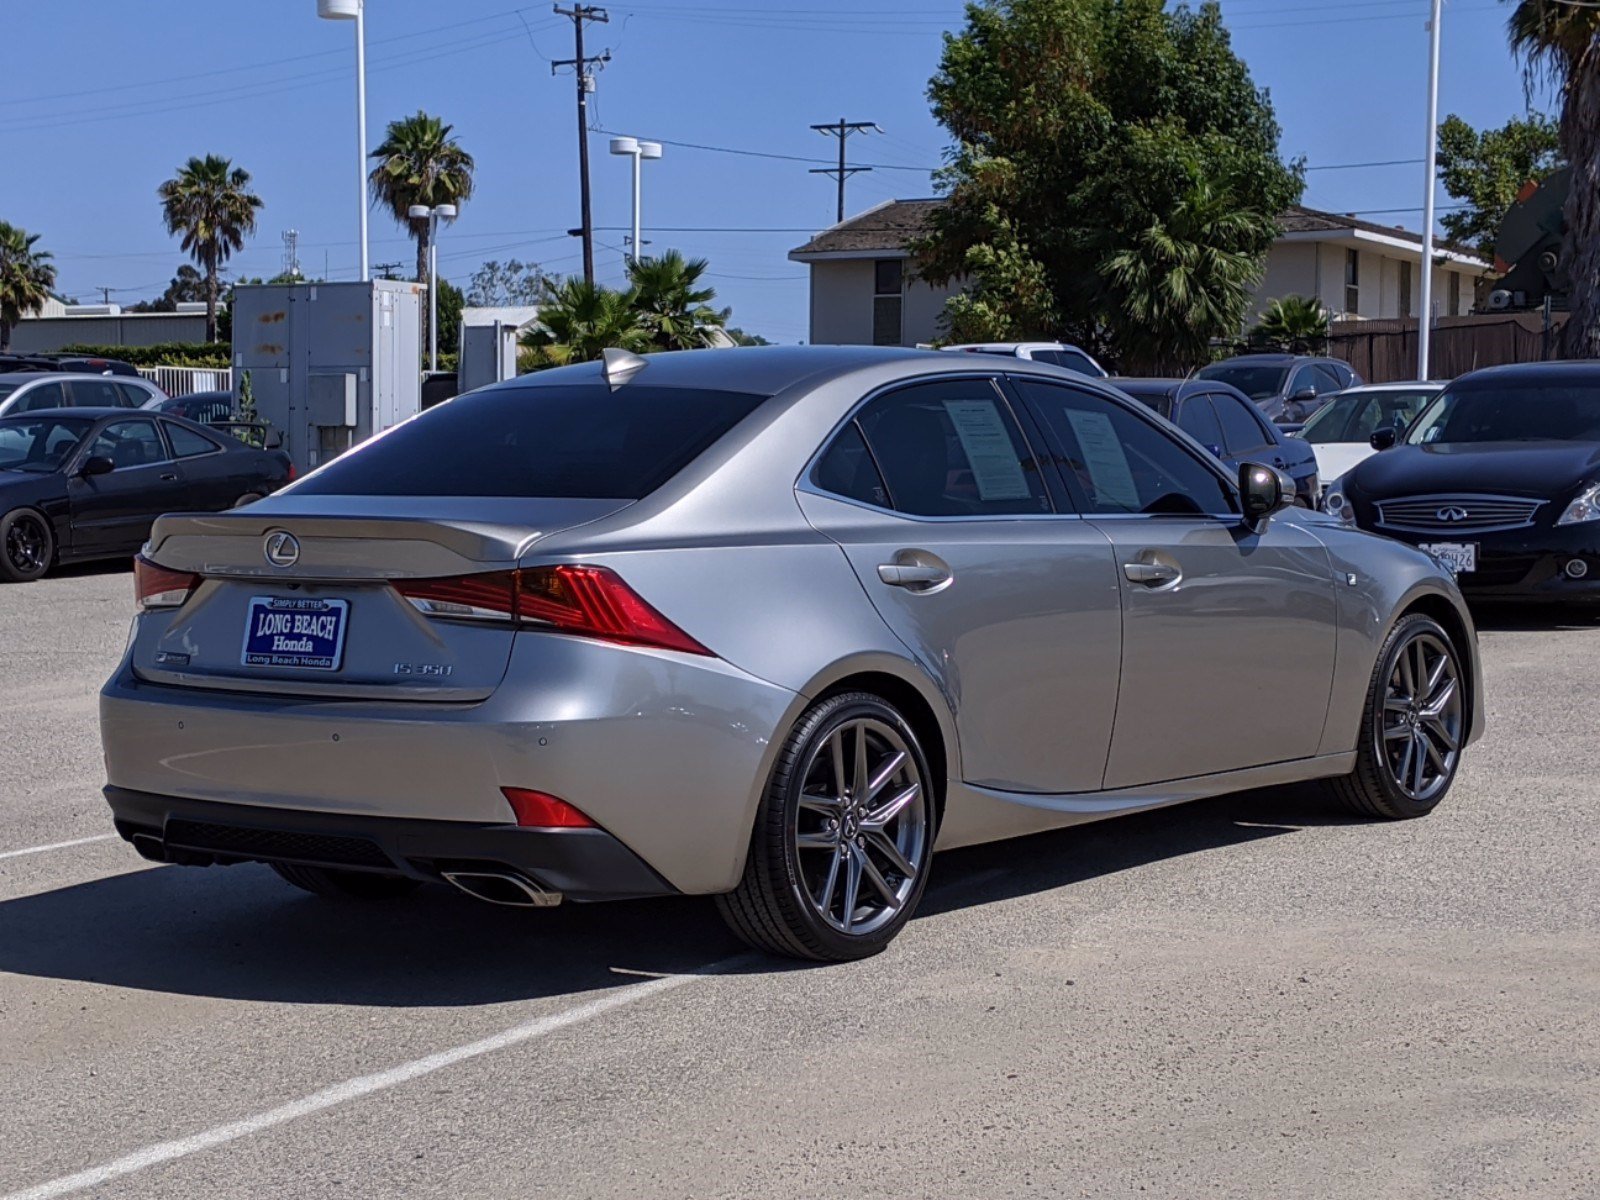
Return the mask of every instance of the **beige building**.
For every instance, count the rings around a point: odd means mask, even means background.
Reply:
[[[961,285],[938,288],[916,278],[907,244],[927,232],[931,213],[944,202],[937,199],[888,201],[824,231],[788,254],[790,259],[810,266],[810,341],[815,344],[917,345],[940,337],[943,304]],[[1265,273],[1251,310],[1254,315],[1271,299],[1293,294],[1317,296],[1337,320],[1414,317],[1420,304],[1421,235],[1402,229],[1296,206],[1279,218],[1284,231],[1268,254]],[[1465,315],[1472,308],[1475,284],[1489,266],[1469,250],[1435,243],[1434,309],[1437,316]]]

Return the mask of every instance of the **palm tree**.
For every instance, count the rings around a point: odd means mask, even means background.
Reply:
[[[1562,335],[1562,354],[1573,358],[1600,358],[1600,7],[1563,0],[1516,0],[1508,25],[1512,48],[1523,56],[1529,76],[1542,75],[1559,88],[1562,102],[1559,127],[1561,150],[1573,169],[1565,213],[1562,259],[1570,281],[1570,315]]]
[[[1238,336],[1254,284],[1260,278],[1262,258],[1277,228],[1271,217],[1238,207],[1229,192],[1198,179],[1170,213],[1134,235],[1130,245],[1115,247],[1103,257],[1100,274],[1112,300],[1110,335],[1124,365],[1159,374],[1183,374],[1196,363],[1204,361],[1212,338]]]
[[[1320,350],[1328,338],[1331,316],[1318,298],[1298,295],[1290,295],[1269,301],[1250,333],[1250,340],[1258,345],[1278,347],[1292,352],[1301,353]]]
[[[34,248],[40,237],[0,219],[0,353],[9,350],[12,328],[22,317],[38,312],[49,298],[56,281],[56,271],[49,252]]]
[[[599,359],[604,349],[613,347],[639,352],[654,349],[651,332],[635,305],[636,291],[620,292],[570,276],[552,287],[547,298],[540,306],[538,327],[522,338],[522,345],[531,352],[523,357],[523,365],[529,370]]]
[[[234,167],[230,159],[210,154],[203,159],[194,156],[158,189],[169,234],[182,234],[182,247],[205,273],[206,340],[217,340],[217,306],[220,293],[219,270],[233,253],[242,250],[245,237],[255,232],[257,211],[264,202],[249,190],[251,178],[247,171]]]
[[[669,250],[659,258],[633,259],[628,264],[628,277],[635,294],[633,306],[640,314],[656,349],[667,350],[703,348],[712,343],[711,331],[724,327],[731,310],[714,308],[709,304],[716,297],[715,288],[698,286],[708,265],[704,258],[686,260],[678,250]]]
[[[395,221],[409,232],[417,244],[417,279],[424,282],[428,277],[430,230],[427,219],[415,220],[408,215],[412,206],[460,205],[472,196],[474,161],[452,135],[454,127],[444,124],[441,119],[420,110],[415,115],[389,123],[384,141],[370,156],[377,162],[369,175],[374,200],[386,207]],[[428,309],[423,306],[422,344],[428,343]]]

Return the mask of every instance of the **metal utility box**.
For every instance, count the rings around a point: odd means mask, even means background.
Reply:
[[[518,338],[522,332],[537,322],[538,306],[508,306],[504,307],[470,307],[463,310],[458,371],[458,391],[462,393],[516,376],[517,371]]]
[[[283,433],[283,448],[301,471],[310,470],[356,444],[416,414],[420,408],[420,313],[426,289],[410,282],[374,281],[285,285],[243,285],[236,288],[233,309],[233,353],[235,394],[244,372],[249,372],[258,415]]]

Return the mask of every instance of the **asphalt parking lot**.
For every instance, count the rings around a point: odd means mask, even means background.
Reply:
[[[1564,615],[1484,615],[1489,728],[1443,808],[1420,823],[1352,822],[1310,790],[1264,792],[943,856],[921,915],[883,957],[843,967],[807,968],[744,955],[702,899],[537,911],[497,910],[435,888],[387,907],[336,906],[293,891],[263,867],[152,867],[107,833],[94,696],[122,648],[132,597],[128,572],[99,567],[0,592],[0,1200],[84,1194],[100,1197],[971,1197],[1590,1197],[1600,1194],[1600,895],[1595,772],[1600,620]]]

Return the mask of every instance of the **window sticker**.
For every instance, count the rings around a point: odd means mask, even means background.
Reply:
[[[1125,453],[1110,417],[1104,413],[1067,408],[1066,414],[1076,437],[1099,503],[1117,506],[1129,512],[1137,512],[1142,508],[1137,488]]]
[[[953,400],[942,402],[968,458],[981,501],[1026,500],[1032,497],[1029,485],[997,404],[991,400]]]

